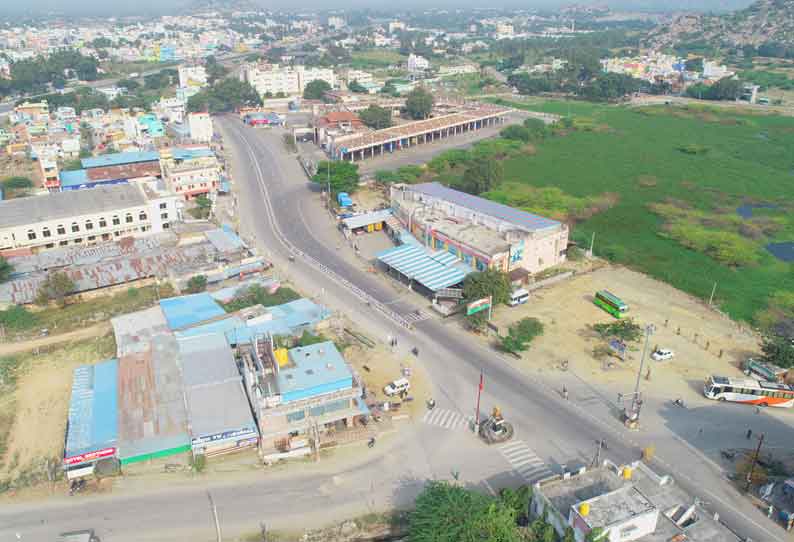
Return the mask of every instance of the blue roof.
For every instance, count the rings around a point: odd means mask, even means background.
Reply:
[[[118,360],[112,359],[94,365],[80,366],[74,370],[71,398],[68,415],[68,429],[65,450],[66,458],[89,452],[116,446],[118,435],[117,400]]]
[[[406,189],[433,197],[439,198],[486,215],[503,220],[529,231],[535,231],[553,228],[560,226],[559,222],[530,213],[480,197],[472,195],[446,187],[437,182],[430,182],[411,186]]]
[[[177,160],[185,160],[194,158],[214,156],[214,152],[208,147],[194,148],[184,148],[176,147],[171,149],[171,156]]]
[[[78,169],[80,170],[66,171],[61,171],[59,175],[61,185],[65,187],[78,186],[89,182],[86,169]]]
[[[289,349],[289,357],[293,366],[278,369],[277,381],[283,402],[288,402],[302,400],[351,388],[353,383],[352,372],[332,341],[328,341],[307,346]]]
[[[151,152],[126,152],[102,155],[96,157],[84,158],[80,161],[84,168],[104,167],[109,166],[129,164],[152,161],[159,161],[159,152],[153,151]]]
[[[160,305],[170,329],[176,330],[222,316],[226,314],[224,310],[207,292],[195,294],[165,299],[160,301]]]
[[[377,253],[378,260],[397,271],[404,276],[418,282],[430,290],[435,291],[455,285],[461,282],[471,270],[460,264],[455,256],[446,252],[429,253],[422,245],[405,244]]]

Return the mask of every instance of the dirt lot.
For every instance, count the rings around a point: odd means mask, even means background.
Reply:
[[[0,406],[0,412],[13,415],[11,425],[5,434],[8,438],[0,469],[0,481],[17,481],[15,485],[24,486],[37,476],[43,475],[43,465],[47,459],[58,460],[62,453],[73,371],[78,365],[91,364],[111,357],[115,354],[116,346],[112,334],[104,337],[61,345],[47,352],[21,354],[13,358],[4,358],[2,363],[15,364],[16,383],[12,393],[4,394]],[[7,428],[1,427],[0,432],[5,432]]]
[[[658,393],[662,396],[689,396],[698,393],[699,383],[710,374],[740,376],[739,363],[758,350],[758,338],[749,330],[743,329],[702,302],[667,285],[622,267],[604,266],[591,271],[586,271],[586,265],[572,265],[581,271],[572,278],[533,293],[528,304],[514,308],[506,307],[495,310],[494,321],[505,334],[510,323],[529,316],[540,318],[546,330],[522,356],[522,362],[529,369],[540,371],[554,370],[562,360],[568,360],[571,368],[581,377],[605,384],[633,384],[641,354],[642,343],[633,344],[625,362],[612,358],[612,369],[593,357],[593,349],[602,342],[588,326],[597,323],[614,321],[613,317],[593,304],[593,295],[598,290],[607,288],[629,305],[629,314],[639,325],[654,324],[657,328],[650,340],[649,349],[655,346],[672,349],[676,355],[672,361],[649,363],[653,384],[646,393]]]

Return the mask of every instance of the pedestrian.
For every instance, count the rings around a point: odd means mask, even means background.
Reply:
[[[746,439],[749,440],[751,439],[752,433],[752,429],[748,429],[746,435]]]
[[[567,390],[566,386],[563,386],[563,391],[562,389],[563,396],[565,400],[568,400],[569,396],[568,390]]]
[[[703,428],[701,427],[698,432],[698,436],[701,436],[703,433]]]

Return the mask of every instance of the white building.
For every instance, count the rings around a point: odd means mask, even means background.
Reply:
[[[514,28],[512,24],[506,23],[497,23],[495,27],[495,31],[494,36],[497,40],[502,39],[508,39],[514,37]]]
[[[421,56],[410,53],[407,63],[407,69],[411,72],[417,72],[427,70],[430,66],[429,61],[425,58]]]
[[[729,70],[725,65],[720,65],[715,62],[704,60],[703,63],[703,78],[706,79],[718,80],[727,77],[731,76],[735,73]]]
[[[330,16],[328,19],[327,26],[335,30],[339,30],[345,27],[346,25],[344,18],[336,16]]]
[[[210,115],[207,113],[189,113],[187,121],[188,119],[189,136],[194,142],[209,143],[212,139],[214,133],[212,121]]]
[[[301,94],[308,83],[314,80],[324,80],[334,87],[336,82],[333,70],[328,68],[307,68],[303,66],[292,67],[266,64],[245,65],[241,71],[241,79],[252,85],[260,95],[284,93],[286,96]]]
[[[124,236],[157,233],[169,228],[171,223],[178,220],[177,196],[157,194],[140,183],[97,187],[91,189],[54,192],[45,195],[11,199],[0,201],[0,250],[26,248],[35,250],[78,244],[90,244]]]
[[[178,67],[179,87],[196,87],[200,88],[206,86],[208,83],[208,77],[204,66],[199,65],[195,66],[181,65]]]
[[[443,66],[439,68],[439,75],[443,77],[446,76],[451,76],[469,74],[478,73],[479,69],[477,66],[470,64],[463,64],[465,65],[449,66]]]
[[[347,84],[349,84],[353,81],[356,81],[360,84],[365,85],[370,84],[374,84],[374,78],[371,73],[359,70],[354,70],[352,69],[347,71],[346,80]]]
[[[110,87],[96,88],[97,92],[103,95],[110,101],[111,101],[122,95],[127,91],[125,89],[115,86]]]
[[[398,31],[405,31],[406,29],[406,25],[404,22],[398,21],[393,21],[389,23],[388,30],[390,34],[394,34]]]

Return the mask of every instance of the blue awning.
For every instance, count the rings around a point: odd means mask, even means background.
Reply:
[[[457,263],[457,257],[447,252],[440,252],[430,253],[424,247],[410,244],[405,244],[382,252],[377,255],[378,260],[408,278],[418,282],[430,290],[434,292],[440,289],[456,285],[462,281],[468,273],[464,266]]]

